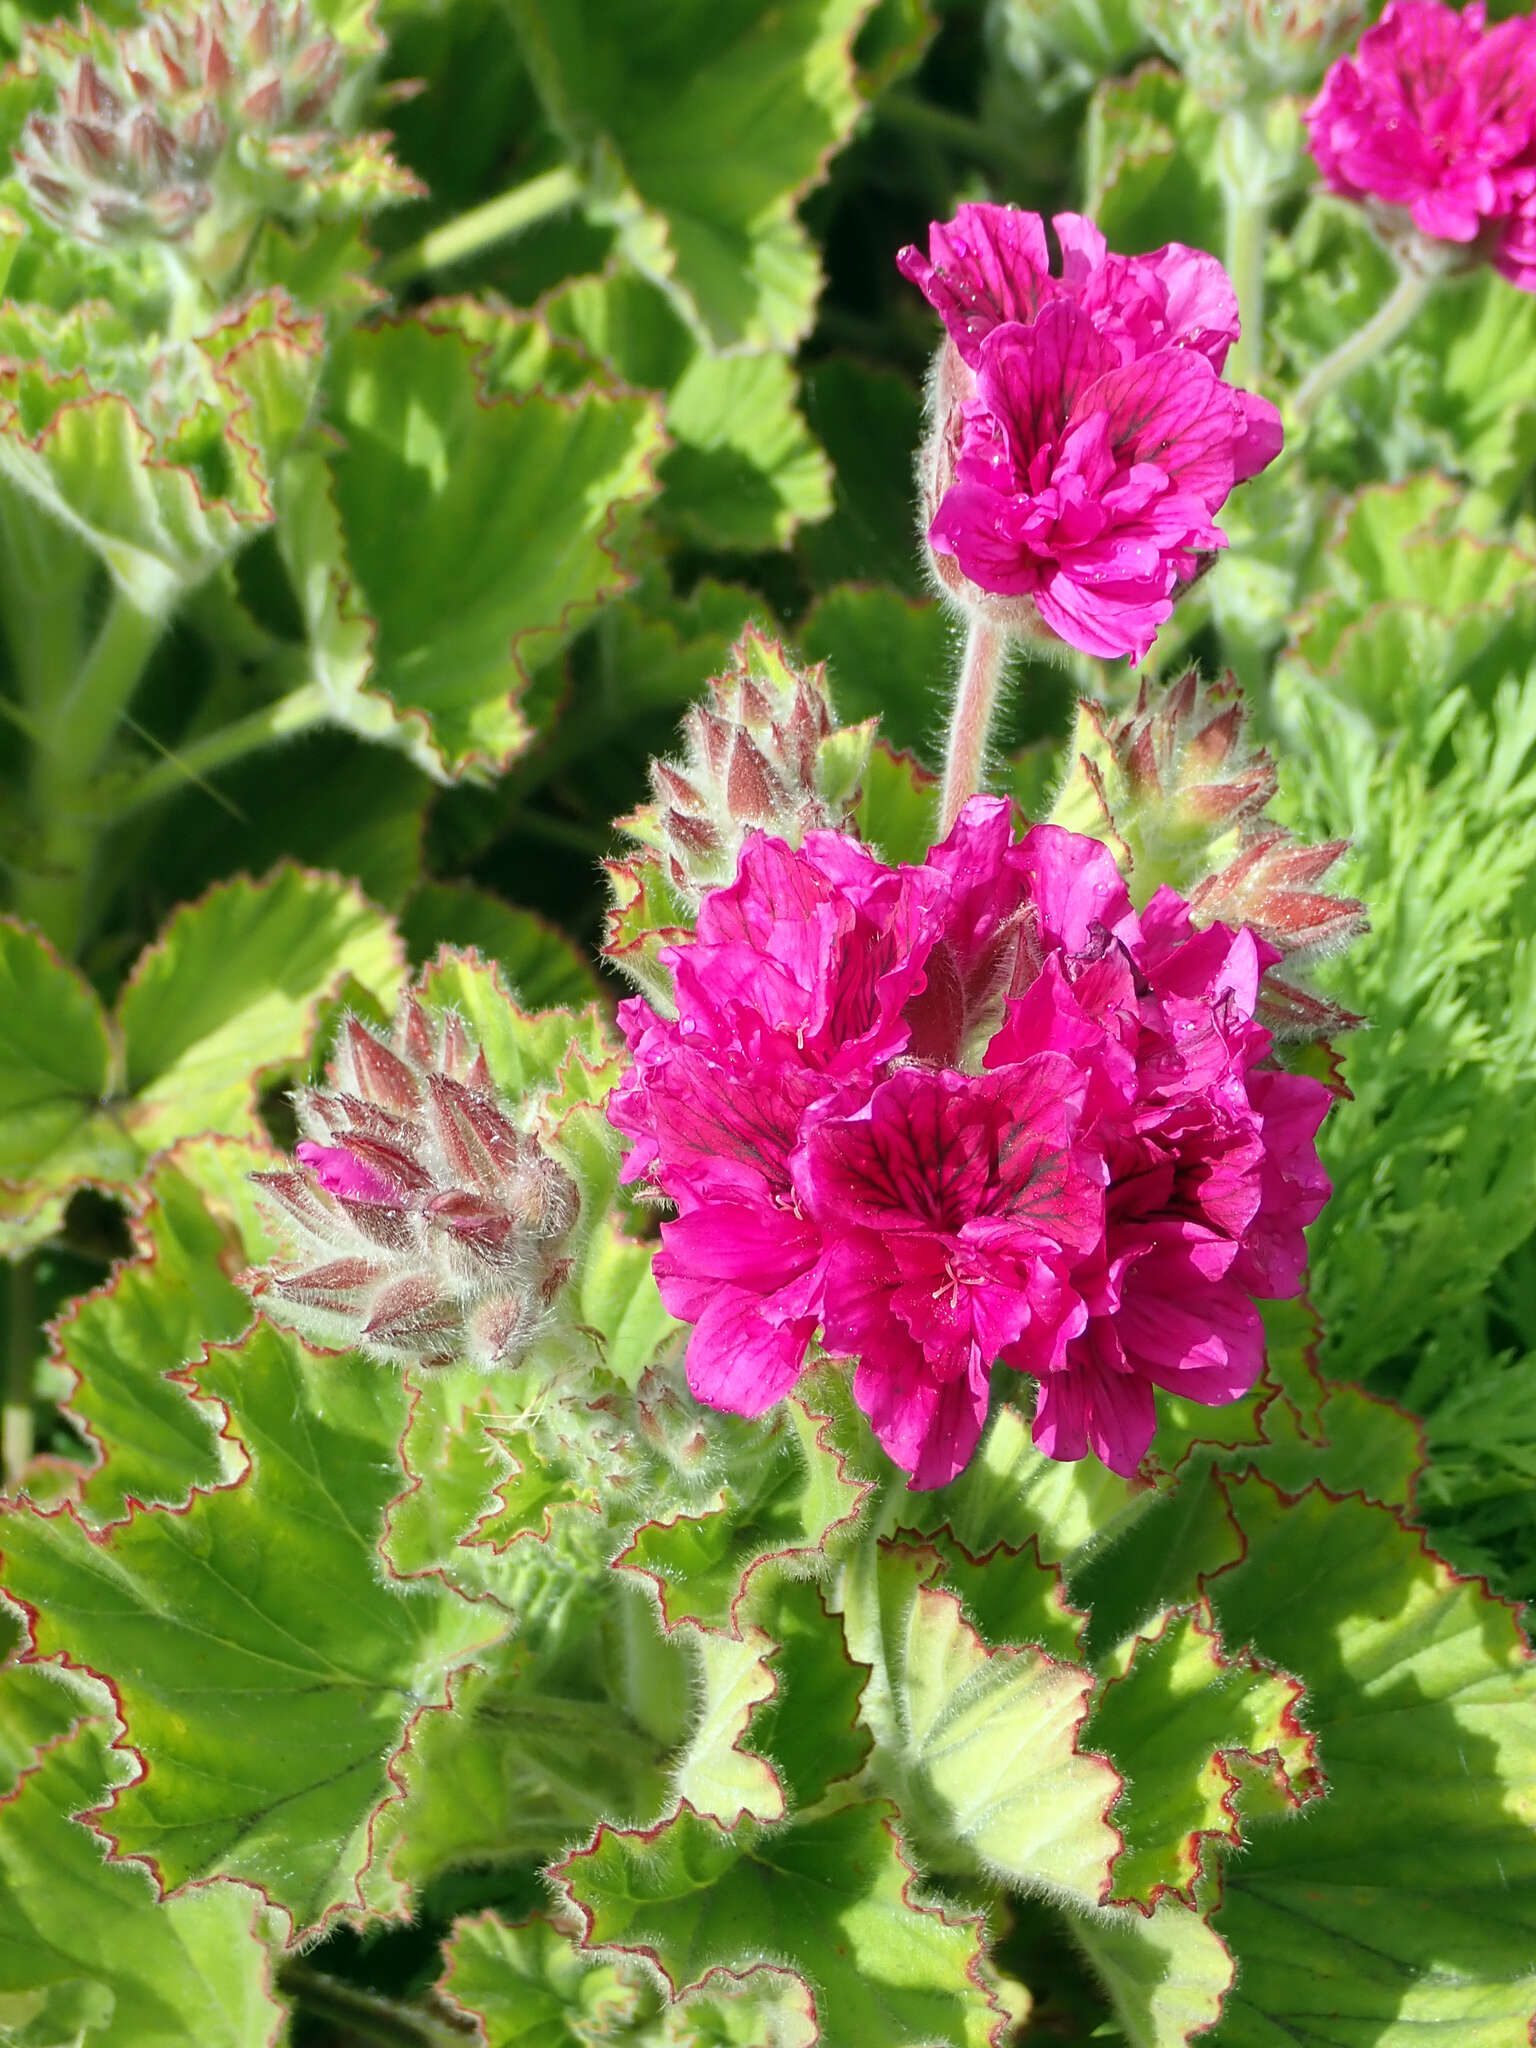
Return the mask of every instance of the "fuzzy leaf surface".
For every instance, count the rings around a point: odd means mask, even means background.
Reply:
[[[401,1382],[356,1355],[320,1356],[260,1323],[240,1345],[216,1351],[190,1376],[202,1395],[225,1402],[251,1465],[239,1482],[196,1495],[184,1512],[146,1508],[97,1535],[65,1508],[49,1516],[15,1509],[0,1530],[10,1588],[36,1613],[35,1646],[42,1656],[66,1647],[77,1661],[112,1674],[142,1773],[118,1792],[102,1825],[122,1853],[146,1857],[167,1887],[218,1874],[254,1882],[301,1927],[315,1924],[353,1895],[377,1812],[393,1794],[387,1764],[417,1715],[443,1703],[449,1674],[502,1632],[504,1617],[435,1589],[405,1594],[380,1577],[377,1550],[384,1510],[399,1481],[394,1455],[406,1414]]]
[[[268,2048],[277,2038],[283,2014],[271,1995],[269,1953],[253,1925],[256,1903],[249,1892],[227,1887],[200,1888],[161,1905],[142,1869],[104,1861],[103,1845],[71,1816],[98,1803],[127,1772],[126,1758],[110,1748],[112,1721],[105,1693],[95,1708],[41,1667],[11,1666],[0,1677],[0,1732],[8,1791],[0,1804],[0,2025],[46,2024],[63,2007],[81,2024],[86,2043],[131,2042],[140,2048]]]
[[[1208,1585],[1222,1635],[1302,1674],[1329,1795],[1293,1817],[1255,1828],[1249,1849],[1228,1866],[1214,1925],[1238,1957],[1238,1983],[1213,2042],[1222,2048],[1266,2048],[1281,2035],[1308,2048],[1411,2048],[1440,2034],[1473,2048],[1523,2048],[1536,2007],[1536,1978],[1530,1966],[1536,1894],[1535,1668],[1511,1609],[1434,1558],[1391,1509],[1313,1489],[1292,1500],[1258,1477],[1228,1484],[1247,1554]]]
[[[711,345],[792,350],[809,328],[820,279],[817,259],[794,210],[821,175],[828,155],[846,139],[861,109],[850,46],[873,0],[726,0],[687,0],[661,11],[634,0],[516,0],[512,17],[547,114],[573,151],[592,152],[600,169],[586,204],[616,227],[629,262],[670,292],[686,318]]]
[[[886,1802],[874,1800],[768,1834],[749,1821],[730,1831],[684,1808],[656,1829],[628,1835],[603,1828],[594,1847],[567,1858],[557,1873],[588,1921],[588,1941],[650,1955],[677,1992],[698,1984],[716,1967],[739,1969],[756,1958],[795,1968],[813,1990],[822,2048],[861,2048],[875,2040],[894,2048],[982,2048],[997,2038],[1001,2013],[979,1981],[979,1923],[916,1904],[909,1896],[911,1876]]]
[[[611,545],[619,513],[652,497],[663,432],[655,401],[590,389],[576,396],[491,397],[476,367],[477,344],[463,333],[405,320],[348,335],[328,364],[332,417],[345,442],[331,463],[343,556],[336,573],[356,586],[348,602],[377,626],[366,690],[417,724],[443,776],[504,765],[527,746],[534,730],[523,704],[532,671],[560,648],[581,622],[630,581]]]

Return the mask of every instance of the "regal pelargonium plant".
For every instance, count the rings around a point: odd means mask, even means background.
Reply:
[[[417,896],[398,923],[341,881],[291,866],[184,906],[111,1001],[22,923],[0,925],[20,1223],[34,1233],[80,1181],[133,1191],[127,1255],[55,1320],[49,1369],[70,1456],[24,1460],[29,1491],[0,1517],[14,1650],[0,1672],[0,2025],[33,2043],[269,2044],[291,2025],[371,2038],[786,2048],[989,2048],[1061,2034],[1069,1948],[1135,2048],[1458,2038],[1518,2048],[1533,2017],[1532,1661],[1510,1609],[1430,1554],[1411,1518],[1419,1436],[1395,1409],[1317,1374],[1304,1235],[1328,1193],[1316,1146],[1347,1013],[1310,979],[1362,932],[1363,907],[1328,888],[1345,848],[1301,835],[1231,682],[1148,673],[1232,483],[1276,438],[1268,407],[1224,380],[1236,316],[1219,265],[1177,245],[1130,260],[1070,215],[1056,272],[1035,217],[974,208],[934,233],[925,284],[957,323],[956,533],[994,519],[1039,628],[1054,597],[1146,648],[1136,702],[1085,701],[1051,798],[1021,808],[983,787],[1000,664],[965,665],[937,820],[930,779],[836,715],[827,675],[755,630],[723,656],[615,863],[611,961],[640,987],[613,1025],[579,962],[554,961],[590,1005],[522,1004],[484,952],[444,944]],[[350,630],[325,517],[416,486],[381,456],[400,417],[457,476],[422,395],[448,381],[497,458],[537,430],[572,454],[641,405],[627,386],[484,398],[534,356],[585,373],[573,347],[463,304],[344,337],[323,381],[346,392],[347,450],[262,456],[279,561],[321,564],[304,588],[336,681]],[[658,250],[657,162],[630,138],[640,93],[602,163],[609,220],[701,322],[698,247]],[[671,663],[718,589],[599,635],[600,693]],[[604,79],[563,17],[523,8],[543,85],[584,135]],[[209,363],[260,422],[274,364],[304,353],[275,301]],[[488,898],[456,903],[529,976],[551,964]],[[490,713],[454,669],[458,760],[488,758]],[[408,605],[379,643],[396,679],[449,659],[408,639]],[[450,648],[495,667],[502,612]],[[986,289],[956,260],[985,213]],[[375,593],[412,566],[372,555]],[[42,894],[73,943],[79,906]]]

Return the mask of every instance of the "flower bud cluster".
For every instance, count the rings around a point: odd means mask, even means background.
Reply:
[[[337,140],[337,99],[349,76],[349,53],[312,18],[305,0],[213,0],[192,8],[178,1],[149,10],[140,25],[115,33],[87,17],[81,28],[59,24],[27,34],[23,60],[59,85],[58,109],[29,117],[14,162],[34,206],[54,225],[90,243],[183,240],[215,205],[220,168],[236,159],[241,169],[283,183],[325,168]]]
[[[1215,106],[1266,102],[1276,94],[1311,90],[1326,68],[1363,28],[1375,10],[1358,0],[1237,0],[1140,0],[1140,13],[1148,34],[1185,74],[1200,97]]]
[[[256,1177],[271,1207],[299,1241],[304,1257],[272,1267],[256,1287],[274,1317],[324,1345],[363,1347],[381,1357],[423,1363],[514,1363],[546,1329],[570,1263],[563,1252],[581,1207],[576,1183],[499,1099],[482,1054],[456,1013],[432,1021],[414,999],[407,999],[388,1045],[353,1016],[344,1025],[328,1088],[301,1090],[296,1105],[305,1140],[297,1147],[298,1166]]]
[[[732,650],[727,671],[709,682],[710,701],[693,706],[682,723],[683,759],[652,763],[653,805],[625,822],[626,830],[661,854],[670,883],[695,908],[704,891],[731,880],[747,833],[757,828],[798,846],[807,832],[842,825],[857,797],[873,738],[874,721],[851,728],[838,727],[827,689],[824,664],[805,671],[790,667],[780,646],[750,627]]]
[[[1365,928],[1363,905],[1316,886],[1347,850],[1347,841],[1308,846],[1265,815],[1279,783],[1271,756],[1248,737],[1246,710],[1232,678],[1206,685],[1193,669],[1164,691],[1142,687],[1133,711],[1118,719],[1090,701],[1080,705],[1074,767],[1052,814],[1056,822],[1115,840],[1124,850],[1139,905],[1164,884],[1187,893],[1192,922],[1250,928],[1286,971],[1267,970],[1257,1011],[1260,1020],[1280,1038],[1316,1038],[1360,1021],[1295,983],[1293,973],[1340,949]]]

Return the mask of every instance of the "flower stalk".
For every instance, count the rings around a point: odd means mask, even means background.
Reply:
[[[1326,397],[1389,347],[1406,331],[1428,300],[1437,279],[1420,270],[1405,265],[1392,292],[1368,321],[1315,367],[1301,385],[1292,404],[1292,416],[1297,425],[1304,428],[1313,420]]]
[[[578,203],[583,184],[575,168],[563,164],[463,213],[433,230],[380,266],[380,280],[391,289],[470,259]]]
[[[951,713],[941,794],[938,838],[949,833],[967,799],[981,791],[988,745],[1007,663],[1008,637],[1005,629],[980,616],[971,616]]]

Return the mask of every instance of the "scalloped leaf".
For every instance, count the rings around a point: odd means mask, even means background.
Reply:
[[[912,1800],[940,1834],[985,1869],[1015,1885],[1094,1905],[1109,1896],[1111,1863],[1121,1839],[1106,1817],[1122,1790],[1122,1777],[1104,1758],[1079,1746],[1095,1682],[1091,1672],[1031,1648],[989,1650],[964,1617],[958,1597],[940,1584],[944,1560],[932,1547],[882,1541],[872,1583],[859,1578],[844,1587],[850,1649],[873,1668],[863,1710],[884,1758],[897,1759]]]
[[[663,526],[704,548],[758,551],[784,547],[802,523],[825,519],[832,507],[831,467],[797,409],[798,383],[789,361],[775,353],[717,355],[700,345],[662,291],[642,277],[621,273],[577,280],[541,303],[540,310],[555,333],[573,338],[623,384],[667,393],[666,424],[675,445],[659,466],[664,490],[655,515]]]
[[[618,1050],[603,1016],[594,1004],[576,1014],[563,1008],[524,1012],[513,998],[497,962],[474,951],[442,947],[421,971],[415,985],[422,1004],[429,1012],[452,1008],[460,1014],[480,1045],[497,1088],[515,1102],[538,1090],[557,1090],[569,1062],[576,1060],[594,1069],[606,1066]]]
[[[982,2048],[1001,2039],[1004,2014],[981,1983],[980,1918],[916,1904],[910,1896],[911,1874],[887,1802],[874,1800],[768,1833],[748,1820],[730,1831],[684,1807],[654,1829],[626,1833],[602,1827],[593,1846],[566,1858],[554,1872],[586,1918],[588,1943],[647,1955],[663,1973],[675,1994],[701,1983],[713,1969],[739,1970],[757,1960],[796,1969],[812,1994],[823,2048],[935,2048]]]
[[[0,974],[17,998],[0,1041],[0,1101],[8,1088],[18,1114],[6,1118],[0,1177],[17,1185],[4,1207],[24,1217],[80,1180],[117,1187],[134,1181],[147,1154],[202,1131],[261,1140],[257,1101],[261,1084],[305,1059],[324,998],[341,984],[356,983],[390,1006],[402,983],[402,950],[390,923],[350,883],[283,864],[260,883],[240,875],[180,909],[134,965],[110,1022],[85,984],[32,932],[0,920]]]
[[[120,1266],[104,1286],[74,1305],[58,1325],[54,1358],[75,1375],[75,1386],[63,1410],[97,1448],[99,1461],[80,1483],[76,1504],[83,1520],[95,1525],[119,1519],[132,1501],[141,1505],[183,1504],[194,1489],[218,1486],[238,1477],[239,1461],[220,1432],[220,1414],[194,1397],[184,1378],[168,1377],[201,1355],[205,1343],[230,1342],[249,1326],[253,1314],[249,1298],[230,1275],[245,1263],[243,1245],[210,1212],[198,1188],[167,1158],[145,1182],[144,1205],[133,1223],[136,1257]],[[270,1155],[252,1146],[232,1146],[231,1172],[249,1172],[271,1163]]]
[[[801,197],[822,177],[828,156],[850,135],[861,109],[851,52],[852,39],[872,10],[873,0],[678,0],[662,13],[639,0],[514,0],[512,17],[547,115],[573,152],[597,166],[585,201],[590,214],[615,226],[628,261],[668,292],[684,316],[712,346],[793,349],[809,330],[821,277],[816,255],[795,213]]]
[[[1113,1817],[1125,1841],[1113,1864],[1113,1899],[1150,1909],[1168,1894],[1193,1907],[1209,1841],[1240,1845],[1237,1761],[1243,1758],[1267,1772],[1281,1801],[1295,1807],[1323,1790],[1312,1739],[1297,1716],[1304,1708],[1305,1690],[1298,1682],[1263,1665],[1246,1652],[1227,1653],[1206,1611],[1170,1611],[1154,1634],[1139,1636],[1127,1649],[1124,1671],[1103,1689],[1094,1704],[1085,1739],[1119,1765],[1127,1784]]]
[[[13,1184],[34,1182],[43,1187],[64,1186],[101,1168],[100,1132],[93,1126],[97,1105],[110,1088],[114,1048],[101,1004],[82,976],[64,962],[43,936],[9,918],[0,918],[0,1178]]]
[[[562,931],[538,914],[506,902],[486,891],[463,883],[424,883],[414,891],[401,914],[399,926],[413,964],[419,967],[444,946],[473,951],[501,966],[515,1003],[531,1011],[561,1007],[582,1008],[600,1000],[602,991],[596,972],[584,954]]]
[[[66,1508],[47,1515],[16,1508],[0,1524],[9,1589],[32,1610],[35,1655],[68,1654],[112,1675],[141,1773],[116,1793],[101,1826],[122,1854],[145,1858],[167,1889],[217,1874],[251,1881],[299,1927],[314,1926],[355,1897],[378,1811],[395,1795],[389,1765],[418,1716],[444,1704],[451,1674],[504,1632],[505,1616],[434,1587],[405,1591],[380,1579],[377,1551],[385,1510],[398,1482],[394,1453],[406,1418],[403,1385],[356,1354],[319,1355],[259,1322],[242,1344],[213,1351],[187,1378],[203,1398],[223,1400],[250,1464],[239,1482],[195,1495],[184,1511],[148,1508],[97,1534]]]
[[[1393,1509],[1313,1488],[1294,1498],[1258,1476],[1226,1484],[1245,1547],[1243,1558],[1207,1583],[1222,1636],[1301,1674],[1330,1795],[1296,1818],[1254,1829],[1250,1847],[1226,1866],[1214,1925],[1238,1958],[1238,1980],[1212,2048],[1264,2048],[1281,2036],[1309,2048],[1408,2048],[1437,2033],[1469,2048],[1525,2048],[1536,2007],[1536,1975],[1531,1966],[1536,1910],[1536,1667],[1510,1608],[1436,1559]]]
[[[121,2043],[147,2048],[272,2048],[282,2024],[282,2010],[272,1997],[269,1951],[255,1928],[256,1906],[249,1893],[222,1886],[197,1889],[162,1905],[142,1869],[104,1861],[102,1845],[70,1817],[95,1803],[125,1775],[126,1760],[109,1746],[114,1728],[106,1695],[90,1703],[51,1670],[22,1666],[0,1672],[0,1741],[6,1754],[7,1795],[0,1799],[0,2028],[8,2039]],[[60,2031],[33,2031],[63,2021]]]
[[[320,323],[294,320],[282,294],[269,294],[166,366],[157,349],[124,352],[114,315],[90,307],[61,316],[8,310],[5,360],[0,366],[0,471],[47,513],[90,542],[126,598],[147,617],[158,619],[273,518],[270,466],[301,427],[313,396],[324,339]]]
[[[303,522],[303,555],[289,539],[312,641],[332,651],[319,673],[331,689],[336,717],[376,736],[403,720],[413,753],[442,778],[503,767],[526,748],[535,732],[525,701],[532,672],[558,651],[589,616],[632,581],[611,546],[617,522],[655,494],[654,467],[666,443],[658,406],[650,397],[588,389],[575,396],[492,397],[476,367],[481,345],[464,333],[410,318],[351,331],[335,344],[327,369],[329,413],[345,443],[328,461],[333,508],[317,470],[299,477],[294,514]]]
[[[1130,2048],[1184,2048],[1192,2041],[1212,2039],[1207,2033],[1222,2012],[1234,1979],[1234,1961],[1224,1942],[1196,1909],[1170,1897],[1161,1901],[1149,1919],[1125,1907],[1106,1915],[1073,1917],[1073,1936],[1101,1979]]]
[[[748,1604],[751,1616],[740,1637],[701,1631],[696,1646],[700,1679],[697,1721],[673,1778],[674,1791],[697,1811],[730,1826],[743,1814],[768,1823],[818,1803],[834,1781],[855,1775],[868,1757],[871,1738],[858,1716],[868,1671],[849,1654],[841,1618],[831,1613],[814,1582],[773,1576],[768,1586],[755,1585]]]
[[[766,1437],[754,1444],[750,1456],[735,1461],[729,1480],[703,1509],[644,1524],[615,1562],[615,1568],[653,1581],[664,1627],[669,1630],[688,1624],[735,1633],[738,1604],[751,1576],[768,1561],[795,1560],[798,1567],[813,1566],[838,1536],[849,1531],[870,1491],[870,1483],[850,1470],[835,1417],[820,1413],[792,1395],[770,1419]]]
[[[208,1130],[259,1138],[255,1098],[261,1080],[301,1058],[313,1033],[320,999],[350,976],[390,1008],[403,983],[401,947],[389,921],[344,880],[282,866],[261,883],[239,876],[175,913],[156,943],[139,958],[119,998],[117,1020],[125,1045],[125,1080],[132,1098],[117,1117],[145,1153],[190,1134]]]
[[[654,2015],[657,1999],[641,1974],[582,1954],[569,1936],[540,1914],[510,1926],[484,1914],[456,1922],[444,1950],[449,1964],[438,1990],[456,2011],[476,2021],[483,2048],[582,2048],[595,2037],[605,2040]]]

